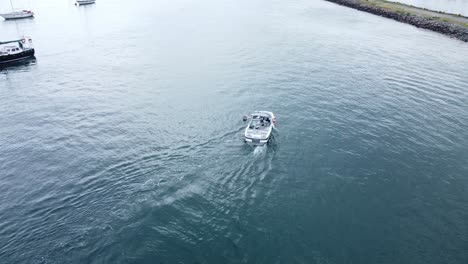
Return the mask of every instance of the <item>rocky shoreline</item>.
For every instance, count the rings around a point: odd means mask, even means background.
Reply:
[[[408,10],[400,8],[396,9],[387,8],[377,5],[371,1],[361,0],[325,0],[337,4],[378,15],[384,17],[393,19],[397,21],[413,25],[417,27],[431,30],[451,37],[459,39],[465,42],[468,42],[468,27],[452,22],[442,20],[449,20],[438,16],[439,12],[433,12],[433,16],[422,15],[414,12],[411,10],[416,8],[408,6]],[[395,4],[396,5],[405,7],[405,5]],[[426,10],[424,12],[431,12]]]

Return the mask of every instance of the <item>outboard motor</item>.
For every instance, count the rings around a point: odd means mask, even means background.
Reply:
[[[246,122],[248,120],[248,116],[246,115],[245,114],[242,118],[243,122]]]

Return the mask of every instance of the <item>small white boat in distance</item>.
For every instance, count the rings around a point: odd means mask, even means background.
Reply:
[[[35,13],[30,10],[22,10],[20,11],[16,11],[8,13],[2,14],[0,14],[5,20],[14,19],[19,19],[33,17]]]
[[[272,132],[275,127],[276,123],[276,119],[275,115],[271,112],[267,111],[256,111],[248,117],[244,117],[244,121],[250,120],[245,130],[244,137],[244,141],[250,145],[263,145],[268,143],[272,136]]]
[[[76,5],[83,5],[94,4],[95,2],[95,0],[76,0],[75,6]]]

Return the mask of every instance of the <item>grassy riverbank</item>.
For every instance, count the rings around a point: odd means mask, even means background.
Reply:
[[[445,13],[439,11],[435,11],[427,9],[399,3],[391,2],[383,0],[357,0],[361,3],[367,4],[393,11],[404,14],[413,15],[419,15],[430,18],[439,20],[444,22],[448,22],[458,24],[468,28],[468,18],[463,16]]]
[[[408,5],[380,0],[325,0],[328,1],[378,15],[413,25],[417,27],[428,29],[434,31],[468,42],[468,18],[460,15],[449,14],[416,7]]]

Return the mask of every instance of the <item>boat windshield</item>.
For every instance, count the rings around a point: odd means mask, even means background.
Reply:
[[[264,117],[260,117],[257,116],[253,117],[249,125],[249,128],[252,129],[259,129],[266,128],[271,125],[270,124],[269,118]]]

